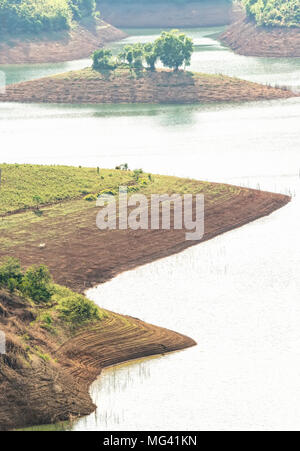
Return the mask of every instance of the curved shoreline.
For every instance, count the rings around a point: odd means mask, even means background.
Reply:
[[[99,327],[92,330],[81,333],[66,342],[57,350],[56,355],[62,365],[65,359],[74,362],[74,368],[70,371],[70,375],[89,387],[91,383],[95,381],[103,369],[123,363],[141,358],[164,354],[186,349],[197,345],[193,339],[173,331],[152,325],[133,317],[116,314],[108,311],[109,315],[108,319],[101,323]],[[101,346],[101,353],[99,353],[99,345]],[[99,342],[99,335],[101,335],[101,341]]]

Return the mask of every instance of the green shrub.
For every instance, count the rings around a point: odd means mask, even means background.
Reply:
[[[41,320],[44,324],[51,325],[53,321],[51,315],[48,313],[44,313],[46,314],[42,315]]]
[[[13,292],[21,283],[23,277],[21,268],[20,263],[17,259],[10,257],[5,259],[3,263],[0,267],[0,287],[4,287],[11,290],[13,287]]]
[[[94,320],[99,320],[100,318],[99,309],[94,303],[83,296],[78,294],[69,294],[71,295],[62,300],[59,307],[61,318],[65,321],[75,325],[83,324],[83,323]]]
[[[53,293],[53,290],[51,286],[51,277],[49,271],[47,267],[43,265],[39,266],[34,265],[27,270],[23,278],[20,288],[21,292],[33,300],[38,303],[46,303],[50,300]]]
[[[107,196],[105,195],[117,196],[117,194],[118,194],[116,190],[112,189],[106,189],[102,191],[99,194],[99,196]]]
[[[84,18],[85,17],[87,17],[95,15],[96,7],[96,1],[94,0],[68,0],[68,3],[72,12],[73,16],[75,20],[80,20]]]
[[[137,192],[141,189],[140,188],[139,186],[129,186],[128,185],[127,190],[128,193],[133,192]]]
[[[111,50],[103,48],[94,52],[92,56],[93,62],[92,66],[94,70],[100,71],[103,70],[113,70],[116,68],[116,64],[113,59]]]
[[[138,181],[141,175],[145,173],[144,172],[142,169],[135,169],[133,172],[134,179],[137,181]]]
[[[83,200],[90,202],[96,201],[97,200],[97,196],[93,194],[89,194],[83,198],[85,199]]]

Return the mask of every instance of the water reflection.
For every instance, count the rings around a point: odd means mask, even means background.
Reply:
[[[110,368],[104,371],[101,376],[91,387],[91,395],[98,408],[96,412],[89,416],[78,421],[78,422],[70,428],[77,431],[84,430],[101,430],[112,426],[119,427],[126,421],[126,407],[124,404],[120,410],[115,408],[119,403],[121,398],[127,396],[128,391],[133,392],[136,386],[136,379],[137,377],[142,385],[151,379],[151,372],[153,367],[149,363],[155,364],[155,360],[161,360],[163,357],[154,357],[149,359],[142,359],[137,361],[124,363],[125,364]],[[102,394],[103,392],[107,393],[109,397],[113,397],[114,402],[109,404],[104,410],[102,407],[103,403]]]

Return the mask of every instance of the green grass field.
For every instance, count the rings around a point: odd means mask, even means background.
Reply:
[[[134,190],[142,190],[144,194],[158,193],[194,193],[202,192],[206,194],[209,199],[213,199],[214,195],[228,195],[232,194],[232,190],[239,190],[225,185],[217,184],[157,175],[152,176],[148,173],[141,173],[138,182],[133,171],[128,171],[104,169],[91,168],[60,166],[25,165],[13,164],[0,164],[2,177],[0,191],[0,217],[22,210],[30,210],[53,204],[58,204],[65,201],[84,199],[89,194],[97,195],[104,190],[113,190],[118,191],[119,186],[130,184],[134,186]],[[80,205],[88,204],[88,202],[81,200]]]
[[[82,197],[90,193],[97,193],[108,188],[116,188],[121,184],[132,180],[132,174],[128,172],[111,170],[100,169],[100,174],[97,173],[97,168],[85,168],[57,166],[20,165],[0,164],[0,168],[2,173],[2,178],[0,190],[0,215],[4,215],[18,210],[31,208],[37,206],[37,201],[36,197],[40,197],[39,204],[50,204]]]

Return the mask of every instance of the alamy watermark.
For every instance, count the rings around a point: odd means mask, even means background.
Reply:
[[[0,94],[5,94],[6,90],[6,76],[4,72],[2,71],[0,71]]]
[[[174,194],[170,195],[166,194],[153,194],[148,197],[142,194],[138,194],[128,195],[128,186],[119,187],[119,195],[103,194],[98,197],[96,205],[101,208],[97,216],[97,227],[101,230],[125,230],[129,229],[134,230],[172,230],[186,230],[185,236],[186,240],[201,240],[204,235],[204,195],[200,194],[195,195],[191,194]]]
[[[6,353],[6,337],[4,332],[0,331],[0,355]]]

